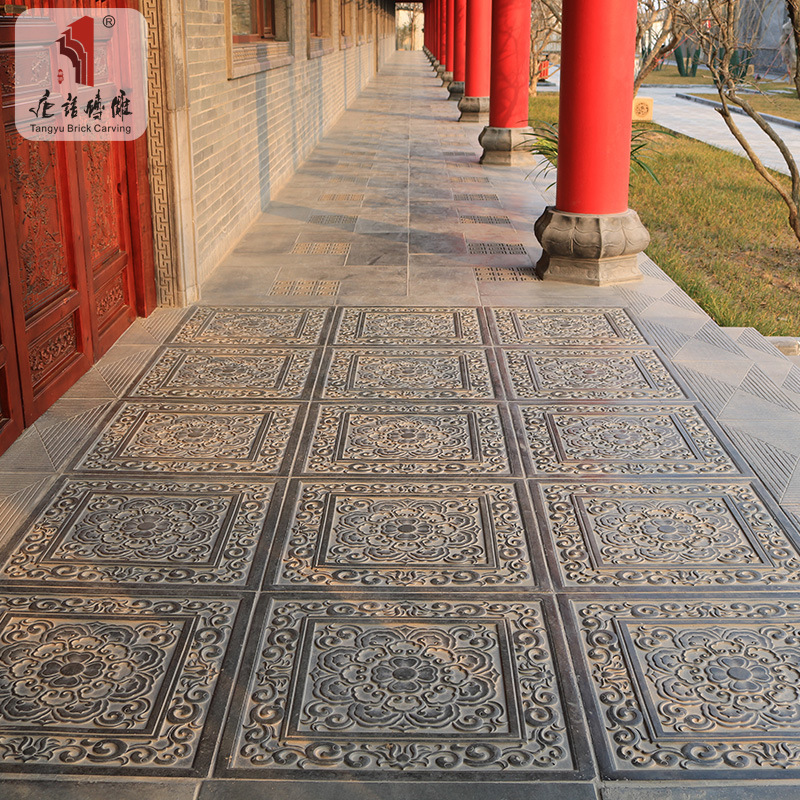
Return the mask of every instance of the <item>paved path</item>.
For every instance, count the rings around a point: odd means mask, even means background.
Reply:
[[[400,54],[344,116],[207,284],[200,305],[139,320],[101,362],[0,460],[0,796],[5,800],[273,800],[600,800],[790,800],[800,793],[800,590],[800,536],[789,515],[800,513],[800,371],[746,328],[730,339],[650,261],[642,281],[598,290],[529,280],[536,249],[531,228],[545,201],[524,170],[477,165],[477,125],[463,125],[420,54]]]

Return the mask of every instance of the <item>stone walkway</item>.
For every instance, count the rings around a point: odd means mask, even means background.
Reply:
[[[727,336],[647,258],[642,282],[602,289],[536,282],[528,274],[538,253],[532,231],[545,199],[523,169],[478,166],[477,125],[463,125],[420,53],[400,53],[347,113],[205,286],[203,304],[138,321],[98,366],[0,458],[0,795],[5,799],[325,800],[499,798],[506,800],[790,800],[800,793],[800,370],[748,329]]]

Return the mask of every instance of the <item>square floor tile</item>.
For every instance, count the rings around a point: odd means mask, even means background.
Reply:
[[[559,680],[542,602],[534,600],[525,603],[420,601],[286,600],[271,600],[265,619],[256,626],[263,631],[243,693],[237,698],[236,713],[221,756],[224,774],[345,772],[353,777],[373,771],[438,775],[449,773],[506,773],[543,778],[577,770],[583,754],[580,740],[571,739],[572,720],[567,721],[571,680]]]
[[[620,308],[543,308],[531,309],[497,308],[489,312],[498,344],[527,344],[545,346],[559,345],[577,347],[596,346],[635,345],[647,346],[647,342],[639,332],[626,312]]]
[[[468,345],[482,344],[483,340],[478,313],[475,308],[343,308],[333,339],[334,344],[353,345]]]
[[[258,551],[265,550],[274,525],[265,528],[271,505],[275,505],[276,482],[244,484],[227,481],[117,480],[63,480],[55,488],[50,499],[3,557],[0,582],[58,582],[106,584],[246,586]],[[258,559],[263,569],[263,552]]]
[[[316,408],[316,417],[310,435],[303,471],[314,474],[397,475],[511,475],[514,471],[513,457],[507,449],[499,406],[486,404],[462,405],[437,405],[407,404],[385,405],[347,405],[319,404]]]
[[[379,350],[334,348],[330,355],[324,383],[319,390],[320,397],[331,399],[493,399],[495,395],[486,351],[479,349],[410,349],[388,348]]]
[[[210,708],[220,674],[232,668],[223,664],[229,646],[235,655],[241,643],[230,641],[240,600],[216,598],[14,595],[0,595],[0,769],[16,771],[57,769],[63,771],[164,774],[203,774],[210,752],[198,757],[198,744],[204,727],[223,710]]]
[[[74,469],[88,471],[105,471],[123,473],[174,473],[275,474],[279,472],[293,443],[292,431],[300,405],[185,404],[161,402],[124,402],[99,439],[78,462]]]
[[[685,475],[740,475],[739,469],[711,429],[693,406],[685,405],[643,406],[565,405],[561,406],[518,406],[534,474],[583,474],[610,475],[629,474],[652,475],[678,474]]]
[[[288,532],[278,565],[277,584],[301,587],[342,586],[364,588],[402,587],[495,588],[530,587],[534,585],[526,527],[533,525],[520,494],[525,492],[513,484],[386,482],[311,483],[297,483],[280,529]]]
[[[197,307],[183,325],[167,340],[175,344],[186,344],[228,346],[294,345],[316,345],[321,342],[326,326],[328,312],[325,308],[277,307]]]
[[[683,400],[686,396],[654,352],[643,350],[619,350],[603,353],[587,349],[564,349],[555,350],[507,349],[504,354],[514,396],[523,399],[596,400]]]
[[[573,642],[582,652],[583,676],[581,683],[587,703],[593,706],[592,720],[603,776],[617,778],[707,778],[788,777],[800,767],[800,604],[770,596],[736,598],[645,600],[571,602],[580,629]]]
[[[131,396],[170,399],[216,399],[245,400],[300,399],[306,396],[306,384],[315,361],[316,349],[268,349],[239,348],[222,349],[174,347],[165,350],[144,376]]]
[[[797,535],[784,515],[771,512],[749,484],[732,482],[696,483],[542,483],[537,485],[545,543],[560,585],[571,587],[751,587],[755,585],[797,587],[800,583],[800,555]]]

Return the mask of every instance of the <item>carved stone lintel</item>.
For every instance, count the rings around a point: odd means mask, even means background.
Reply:
[[[465,95],[460,100],[458,106],[461,113],[458,121],[467,122],[480,122],[484,123],[488,122],[489,115],[490,101],[490,97],[470,97]]]
[[[453,80],[448,87],[450,93],[448,100],[459,102],[464,95],[465,87],[465,81],[457,81]]]
[[[537,271],[542,279],[600,286],[641,279],[637,256],[649,245],[650,237],[635,211],[630,209],[620,214],[589,215],[561,212],[550,205],[535,224],[535,233],[545,252],[537,265]]]
[[[485,164],[510,165],[535,165],[536,161],[532,153],[523,146],[530,141],[530,137],[533,132],[532,127],[508,128],[501,128],[486,126],[479,137],[479,142],[482,146],[484,151],[480,161]]]
[[[442,85],[448,88],[453,81],[453,72],[450,70],[446,70],[441,73]]]

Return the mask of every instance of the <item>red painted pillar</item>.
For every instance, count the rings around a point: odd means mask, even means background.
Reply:
[[[516,128],[528,126],[529,78],[531,10],[530,0],[494,0],[492,9],[491,86],[490,93],[491,99],[490,126],[500,128]],[[588,3],[582,1],[581,6],[592,5],[599,7],[604,5],[593,0]]]
[[[466,40],[467,16],[467,0],[454,0],[454,60],[453,64],[454,80],[458,82],[465,82]]]
[[[545,253],[537,268],[544,278],[599,286],[641,279],[637,256],[649,245],[649,235],[634,211],[628,208],[628,194],[637,0],[563,0],[559,145],[556,207],[548,207],[536,223],[535,231]]]
[[[490,105],[489,124],[478,138],[484,149],[481,163],[503,164],[534,163],[530,153],[522,148],[530,131],[528,119],[531,10],[531,0],[493,0],[492,11]],[[598,0],[581,0],[598,4]]]
[[[561,211],[594,214],[620,213],[627,210],[630,161],[630,149],[637,0],[605,0],[601,3],[578,0],[563,0],[562,60],[559,120],[559,154],[556,207]]]
[[[491,68],[491,26],[492,0],[467,0],[466,48],[465,67],[465,95],[459,103],[461,114],[460,121],[488,122]]]
[[[446,54],[445,61],[447,69],[445,74],[448,82],[452,81],[452,74],[454,63],[454,56],[455,0],[446,0]]]

